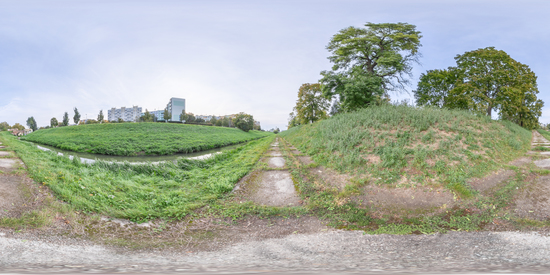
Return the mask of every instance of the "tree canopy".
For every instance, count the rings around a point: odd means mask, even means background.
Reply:
[[[104,119],[104,116],[102,110],[99,111],[101,112],[99,112],[97,121],[100,123],[103,123]]]
[[[364,28],[349,27],[340,31],[334,36],[326,47],[332,55],[328,59],[334,64],[331,71],[325,71],[321,72],[322,77],[321,82],[323,95],[329,99],[338,94],[341,108],[346,111],[362,108],[378,103],[388,96],[388,91],[401,91],[409,84],[413,63],[418,62],[421,33],[416,30],[416,26],[406,23],[386,23],[380,24],[366,23]]]
[[[27,126],[34,131],[36,131],[38,129],[37,124],[33,116],[32,116],[28,118],[26,122]]]
[[[63,116],[63,120],[61,126],[68,126],[69,124],[69,117],[67,112],[65,112]]]
[[[244,113],[245,112],[239,112],[232,120],[233,124],[238,128],[246,132],[251,131],[254,127],[254,119],[252,115]]]
[[[154,115],[152,114],[146,109],[146,111],[143,116],[140,117],[140,121],[145,122],[153,122],[154,120]]]
[[[165,108],[163,114],[163,118],[165,122],[169,122],[167,121],[171,120],[172,115],[170,111],[169,112],[168,108]]]
[[[6,131],[6,130],[10,129],[10,125],[6,122],[1,122],[0,125],[0,131]]]
[[[289,124],[305,124],[312,123],[316,121],[328,118],[327,112],[330,105],[330,103],[327,99],[322,96],[321,85],[317,83],[312,84],[308,83],[304,83],[299,89],[298,94],[298,99],[294,108],[294,112],[291,115],[291,120]]]
[[[498,111],[500,118],[515,122],[521,126],[531,129],[537,127],[543,104],[535,95],[539,93],[536,82],[537,78],[528,66],[514,60],[508,54],[501,50],[496,50],[493,46],[464,53],[455,57],[457,67],[450,67],[446,70],[431,70],[421,75],[417,90],[413,91],[418,105],[429,105],[441,107],[464,109],[492,117],[493,110]]]
[[[11,127],[14,129],[20,130],[24,130],[25,128],[24,126],[18,123],[16,123]]]
[[[53,128],[58,126],[59,123],[58,122],[57,118],[53,117],[54,118],[51,118],[50,122],[50,126]]]
[[[75,106],[74,110],[74,114],[75,113],[73,117],[73,120],[75,124],[79,124],[79,123],[81,116],[77,108]]]

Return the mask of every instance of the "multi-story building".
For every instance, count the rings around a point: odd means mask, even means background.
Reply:
[[[132,108],[121,107],[120,109],[112,108],[108,111],[108,120],[111,121],[117,121],[120,117],[123,121],[127,121],[134,122],[138,120],[142,113],[142,108],[137,106],[133,106]]]
[[[180,121],[180,116],[185,110],[185,99],[181,98],[171,98],[169,102],[166,107],[171,114],[171,118],[168,120],[175,121]]]

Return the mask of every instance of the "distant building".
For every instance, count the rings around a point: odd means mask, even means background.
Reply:
[[[120,109],[112,108],[108,111],[108,120],[111,121],[116,121],[120,118],[124,121],[134,122],[138,120],[142,113],[142,108],[137,106],[133,106],[132,108],[121,107]]]
[[[156,120],[164,120],[164,110],[158,110],[154,111],[150,111],[150,115],[151,114],[156,117]],[[146,113],[141,114],[143,115]]]
[[[209,122],[211,119],[216,118],[216,120],[218,120],[223,117],[211,115],[196,115],[195,118],[198,119],[198,118],[202,119],[207,122]]]
[[[169,102],[166,107],[171,114],[172,117],[168,120],[173,121],[180,121],[180,116],[185,110],[185,99],[181,98],[171,98]]]

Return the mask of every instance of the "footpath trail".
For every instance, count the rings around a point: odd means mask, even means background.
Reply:
[[[446,234],[418,235],[366,235],[361,231],[337,230],[318,225],[316,230],[311,230],[306,233],[289,232],[259,239],[251,238],[229,244],[210,251],[190,251],[186,248],[150,249],[143,251],[134,251],[116,247],[102,245],[79,238],[70,238],[63,234],[51,234],[29,230],[18,232],[8,229],[0,229],[0,272],[9,273],[139,273],[144,272],[167,273],[195,273],[204,274],[227,273],[285,273],[292,272],[386,274],[397,273],[545,273],[550,272],[550,239],[545,233],[533,232],[453,232]],[[236,199],[249,200],[258,204],[279,207],[297,206],[302,203],[294,186],[287,162],[297,160],[314,172],[324,174],[328,170],[315,164],[310,158],[279,138],[264,155],[261,167],[242,179],[234,190]],[[6,177],[18,176],[16,164],[19,160],[6,148],[0,148],[0,160],[9,159],[1,166],[0,187],[8,186]],[[516,165],[532,165],[531,158],[524,158]],[[334,175],[327,174],[323,178],[331,180]],[[536,145],[548,142],[537,139]],[[526,194],[527,190],[521,190],[520,194]],[[10,192],[18,192],[13,187]],[[508,176],[498,179],[506,180]],[[542,155],[533,158],[546,157]]]
[[[255,171],[249,176],[240,181],[236,188],[235,193],[240,194],[247,199],[261,205],[274,206],[296,206],[300,205],[300,200],[295,189],[293,180],[286,166],[286,162],[281,152],[279,141],[277,140],[271,144],[270,148],[261,161],[265,164],[262,169]]]

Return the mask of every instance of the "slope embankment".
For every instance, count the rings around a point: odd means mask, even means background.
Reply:
[[[494,121],[488,118],[458,111],[388,105],[379,107],[368,108],[357,112],[338,115],[330,119],[316,123],[292,128],[280,134],[288,141],[313,158],[317,163],[353,177],[355,181],[365,184],[384,185],[396,187],[408,187],[412,188],[421,186],[444,187],[464,197],[470,197],[473,191],[467,180],[472,178],[481,177],[524,154],[530,147],[531,132],[509,122]]]

